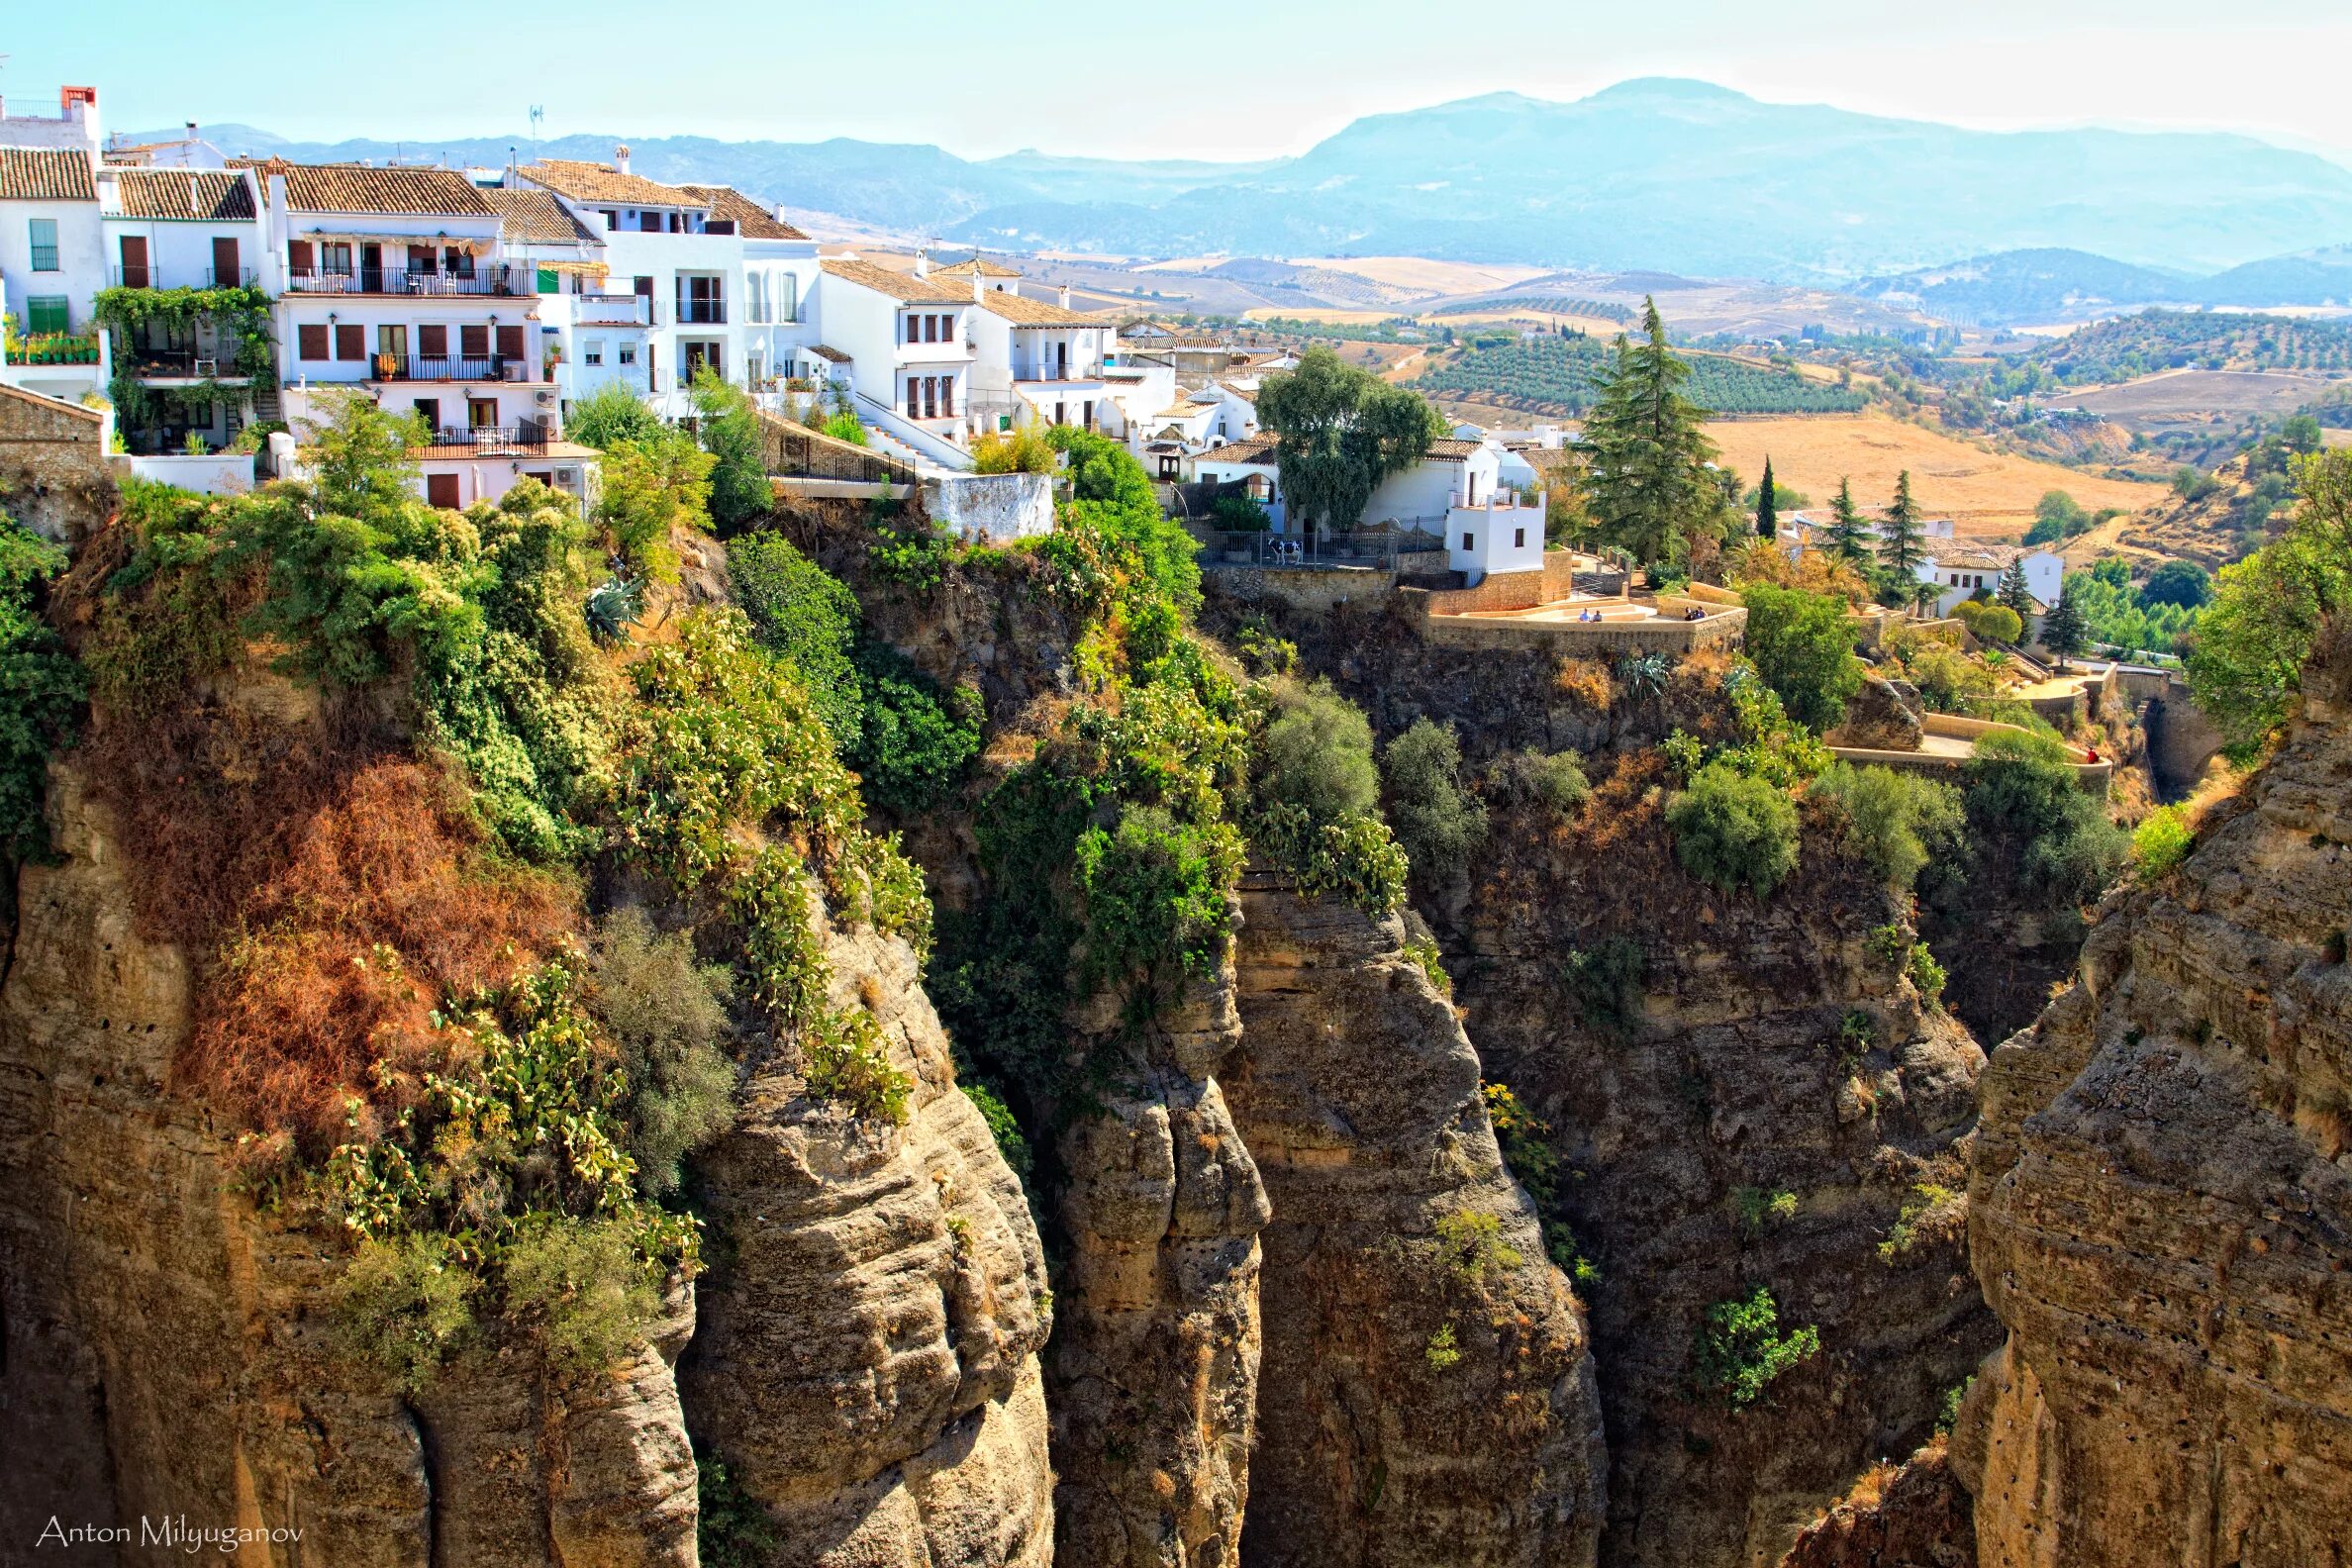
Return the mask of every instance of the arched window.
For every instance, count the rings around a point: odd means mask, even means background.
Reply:
[[[778,321],[785,323],[797,322],[797,273],[786,271],[776,275],[775,301]]]

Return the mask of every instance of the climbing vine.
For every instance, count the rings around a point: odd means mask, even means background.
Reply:
[[[267,293],[254,284],[222,287],[161,289],[118,286],[102,290],[93,298],[92,319],[113,334],[115,369],[107,392],[124,429],[143,429],[154,423],[169,406],[194,411],[241,399],[245,391],[213,377],[175,388],[146,385],[140,378],[137,344],[146,329],[158,324],[191,342],[199,322],[210,320],[219,339],[225,374],[249,380],[273,375],[275,361],[269,329],[270,303]]]

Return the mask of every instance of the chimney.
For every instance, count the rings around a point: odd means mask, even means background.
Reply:
[[[976,306],[981,303],[985,292],[983,279],[976,265],[972,275],[972,290],[973,302]]]
[[[614,171],[625,176],[631,172],[631,152],[628,145],[620,145],[615,147],[613,162]]]
[[[199,129],[198,122],[191,120],[184,123],[186,140],[193,142],[199,140]]]
[[[919,247],[914,264],[914,275],[920,279],[928,279],[930,272],[930,266],[927,253],[924,249]]]
[[[1070,289],[1066,283],[1060,286],[1058,302],[1061,309],[1066,310],[1071,309]]]

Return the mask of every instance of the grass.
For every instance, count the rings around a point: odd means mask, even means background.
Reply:
[[[1874,513],[1892,499],[1898,472],[1908,469],[1926,517],[1953,519],[1961,538],[2019,539],[2032,522],[2036,502],[2051,489],[2066,491],[2089,512],[2116,506],[2131,512],[2162,500],[2168,492],[2158,484],[2106,479],[2060,465],[1990,452],[1962,441],[1881,415],[1865,414],[1852,417],[1756,419],[1712,422],[1706,432],[1721,450],[1720,460],[1752,481],[1770,455],[1778,482],[1817,499],[1835,495],[1841,476],[1850,476],[1857,504]]]

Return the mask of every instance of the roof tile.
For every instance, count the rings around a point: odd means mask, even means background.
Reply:
[[[256,216],[251,186],[239,172],[169,168],[123,168],[113,172],[122,216],[155,220],[197,220],[217,222],[248,222]]]
[[[27,147],[0,147],[0,200],[54,201],[97,201],[97,196],[91,162],[87,153],[73,149]]]
[[[691,191],[621,171],[601,162],[569,159],[544,159],[523,166],[519,172],[540,185],[582,202],[697,208],[708,204]]]
[[[706,184],[684,184],[678,187],[708,205],[714,217],[733,220],[738,233],[745,238],[779,240],[807,240],[806,234],[780,220],[768,209],[747,195],[730,186]]]

